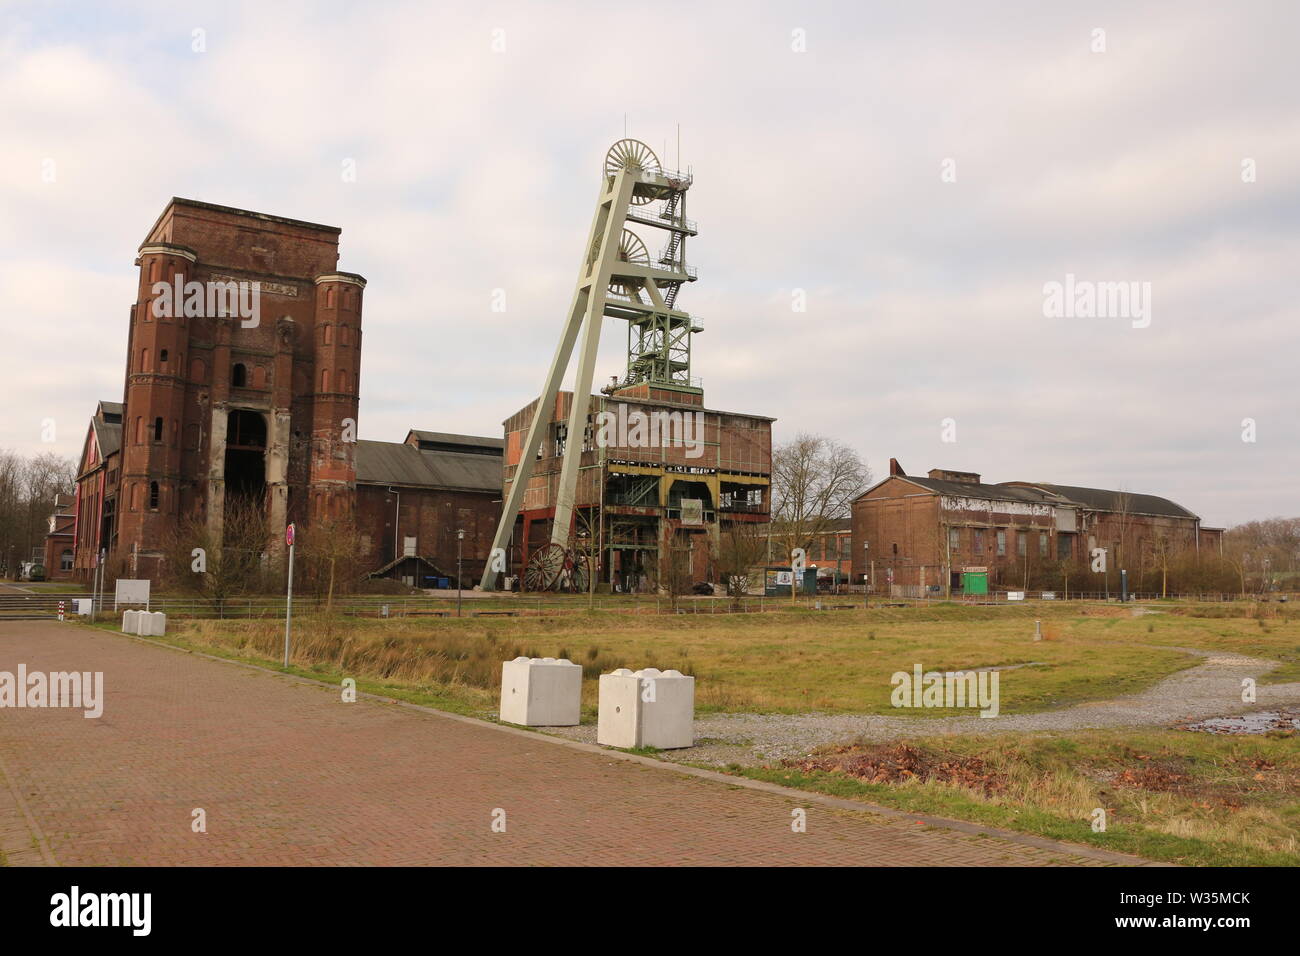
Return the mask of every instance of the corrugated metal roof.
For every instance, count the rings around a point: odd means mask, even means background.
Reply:
[[[1036,487],[1046,489],[1094,510],[1187,518],[1197,518],[1195,514],[1168,499],[1153,495],[1111,490],[1041,483],[1037,483]]]
[[[1042,504],[1057,504],[1061,503],[1056,496],[1037,489],[1005,485],[973,484],[925,477],[905,476],[894,476],[942,495],[1002,501],[1021,501]]]
[[[891,476],[941,495],[956,496],[988,500],[1017,501],[1057,505],[1077,505],[1094,511],[1119,512],[1188,518],[1197,518],[1195,514],[1168,499],[1152,495],[1038,482],[1032,483],[974,484],[906,475]]]
[[[447,489],[500,493],[503,483],[502,460],[496,456],[438,451],[422,451],[411,444],[358,440],[356,454],[357,482],[368,484],[388,484]]]

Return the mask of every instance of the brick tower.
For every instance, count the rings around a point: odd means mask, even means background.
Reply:
[[[337,270],[339,228],[177,198],[168,204],[139,249],[139,290],[131,316],[123,414],[121,483],[116,556],[129,559],[128,573],[154,577],[161,553],[184,518],[198,515],[216,540],[220,540],[229,503],[239,498],[263,506],[275,532],[270,547],[283,539],[279,532],[289,520],[305,523],[350,509],[355,485],[355,449],[364,278]]]

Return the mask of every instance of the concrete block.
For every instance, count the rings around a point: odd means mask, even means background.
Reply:
[[[522,656],[502,664],[502,680],[499,716],[502,721],[524,726],[574,726],[580,722],[582,667],[566,659],[540,658],[531,659]]]
[[[138,630],[138,619],[141,612],[134,610],[127,610],[123,612],[122,625],[123,633],[136,634]]]
[[[675,670],[660,672],[652,667],[639,672],[642,685],[641,746],[664,750],[693,747],[694,695],[694,677],[686,676]]]
[[[652,667],[635,672],[624,668],[600,677],[597,742],[603,745],[626,748],[649,747],[660,749],[678,749],[693,746],[694,679],[674,670],[662,672]]]
[[[147,636],[164,636],[166,625],[166,614],[163,612],[151,612],[142,615],[142,624],[144,627],[140,633]]]
[[[634,748],[640,746],[640,722],[641,718],[640,679],[628,668],[620,668],[609,674],[602,674],[599,679],[597,742],[602,745],[623,748]]]

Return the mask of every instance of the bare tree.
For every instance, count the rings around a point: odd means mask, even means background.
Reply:
[[[48,527],[47,521],[54,508],[57,494],[73,492],[76,474],[76,461],[48,451],[28,458],[14,452],[0,451],[0,563],[5,565],[10,574],[16,574],[18,563],[29,560],[42,548]]]
[[[360,576],[359,559],[362,552],[360,533],[351,514],[340,516],[330,516],[317,521],[304,530],[302,551],[306,581],[319,594],[324,593],[327,611],[332,609],[333,598],[337,590],[350,591]]]
[[[750,522],[734,521],[724,525],[720,530],[715,561],[727,593],[735,602],[748,591],[751,573],[762,566],[767,559],[766,526]]]
[[[182,520],[164,548],[162,576],[168,587],[209,601],[215,606],[232,597],[263,592],[267,589],[273,576],[268,554],[271,538],[271,529],[264,509],[259,501],[232,496],[225,504],[222,536],[217,539],[201,515],[190,515]]]
[[[833,521],[850,516],[852,502],[870,485],[871,473],[855,449],[825,436],[799,433],[794,439],[774,449],[772,469],[772,534],[785,548],[787,554],[795,548],[807,549],[814,538],[831,530]]]

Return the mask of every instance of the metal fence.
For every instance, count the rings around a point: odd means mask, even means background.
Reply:
[[[839,593],[800,595],[795,603],[787,596],[681,596],[675,600],[663,595],[595,595],[515,594],[490,597],[464,595],[460,604],[459,617],[541,616],[580,613],[588,608],[631,614],[716,614],[784,611],[796,607],[809,610],[846,610],[887,606],[928,606],[944,602],[969,605],[1007,605],[1077,601],[1120,603],[1117,593],[1089,592],[1024,592],[1024,599],[1011,600],[1007,592],[947,597],[940,594],[913,595],[876,593],[864,595],[861,587],[850,589],[842,586]],[[272,596],[207,599],[192,596],[162,595],[150,601],[149,609],[184,618],[237,619],[284,618],[286,599]],[[346,616],[382,618],[458,617],[457,599],[452,595],[350,596],[335,599],[328,609]],[[66,617],[75,616],[75,600],[92,598],[91,593],[17,594],[0,594],[0,621],[56,617],[62,604]],[[1137,594],[1129,596],[1129,603],[1177,602],[1220,603],[1271,601],[1280,604],[1300,600],[1300,594],[1275,592],[1267,595],[1195,594]],[[320,612],[328,608],[325,599],[310,595],[293,599],[294,613]],[[114,613],[111,595],[101,602],[100,613]],[[121,605],[116,612],[138,605]]]

